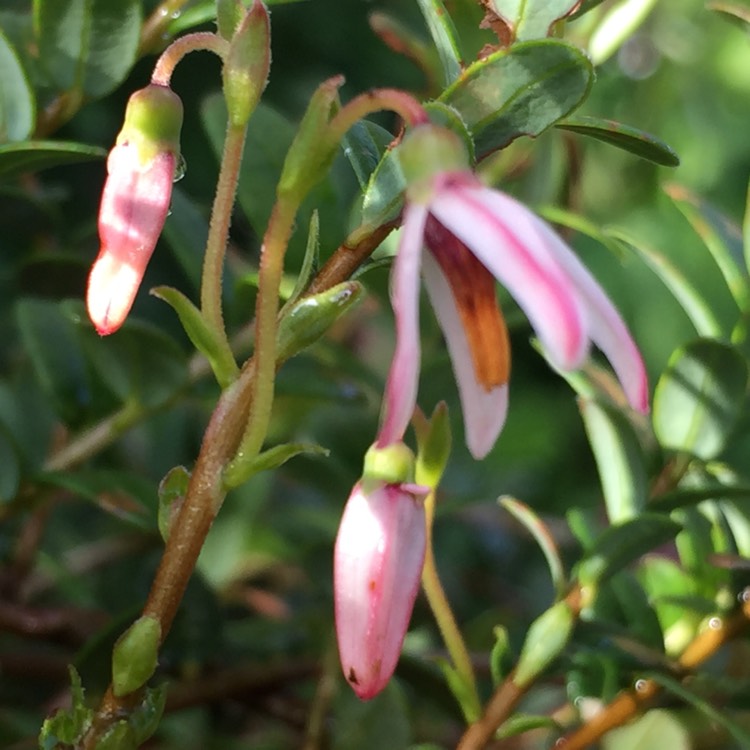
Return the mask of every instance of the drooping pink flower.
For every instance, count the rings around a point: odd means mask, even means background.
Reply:
[[[577,256],[545,222],[514,198],[483,185],[469,170],[438,172],[410,196],[408,191],[400,242],[391,277],[391,297],[396,319],[396,349],[389,375],[384,399],[382,427],[376,445],[385,446],[402,438],[415,407],[420,361],[419,312],[420,271],[429,298],[445,336],[461,400],[467,444],[474,458],[483,458],[493,446],[503,426],[507,412],[510,360],[507,332],[495,297],[495,279],[508,289],[525,312],[551,361],[562,370],[578,369],[586,357],[592,342],[608,357],[633,408],[643,412],[648,411],[648,384],[641,356],[616,308]]]
[[[355,486],[348,500],[341,521],[334,550],[334,592],[336,628],[341,665],[345,677],[357,695],[364,700],[372,698],[385,687],[396,667],[419,587],[426,546],[426,532],[423,500],[427,490],[414,484],[362,481]]]
[[[116,144],[109,154],[107,165],[108,176],[103,191],[98,220],[100,251],[90,273],[87,294],[87,308],[90,317],[100,335],[107,335],[119,329],[129,312],[168,214],[172,188],[179,152],[179,135],[182,118],[182,107],[179,99],[168,87],[152,85],[132,95],[129,102],[124,125]]]

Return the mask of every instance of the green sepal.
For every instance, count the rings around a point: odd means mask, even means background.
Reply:
[[[135,735],[136,742],[138,747],[151,737],[157,729],[166,704],[167,692],[167,684],[164,683],[154,688],[148,688],[139,706],[131,712],[128,722]]]
[[[118,639],[113,649],[112,662],[112,689],[115,696],[120,697],[133,692],[144,686],[156,669],[158,658],[158,651],[161,640],[161,625],[154,617],[142,616]]]
[[[160,534],[165,543],[168,541],[171,527],[180,509],[187,492],[191,474],[184,466],[176,466],[169,470],[160,483],[158,489],[158,526]]]
[[[398,154],[402,172],[406,180],[410,197],[418,197],[422,191],[431,191],[432,180],[438,173],[467,171],[470,165],[469,156],[461,139],[451,130],[434,124],[424,124],[416,127],[408,131],[398,149]]]
[[[313,95],[309,105],[287,154],[277,188],[277,194],[300,203],[308,193],[329,171],[339,147],[339,142],[328,137],[327,129],[332,115],[337,106],[338,90],[343,82],[343,78],[337,75],[321,84]]]
[[[239,457],[234,459],[226,468],[223,475],[223,485],[226,490],[238,487],[260,472],[277,468],[295,456],[303,454],[328,457],[329,453],[328,449],[314,443],[288,443],[276,446],[261,453],[250,460],[246,461]]]
[[[181,100],[169,87],[156,84],[152,84],[132,94],[127,104],[123,126],[117,138],[117,145],[127,143],[135,145],[142,165],[151,162],[158,154],[169,153],[179,156],[180,151],[180,135],[183,119],[183,106]]]
[[[525,687],[547,668],[552,661],[560,654],[567,644],[573,629],[575,619],[572,609],[566,601],[562,600],[555,604],[536,619],[529,628],[513,678],[513,682],[520,688]]]
[[[95,746],[95,750],[137,750],[138,745],[134,731],[126,720],[122,719],[110,726],[96,742]]]
[[[279,323],[277,334],[277,360],[282,361],[287,360],[322,337],[339,318],[361,300],[364,289],[360,282],[347,281],[318,294],[303,298],[292,305]]]
[[[231,126],[245,127],[267,84],[270,65],[270,27],[268,13],[262,2],[255,0],[238,27],[231,40],[228,53],[223,66],[223,90]]]
[[[233,382],[239,373],[239,369],[235,361],[226,354],[213,330],[208,325],[199,309],[180,291],[168,286],[160,286],[150,290],[151,294],[164,301],[175,310],[186,333],[195,347],[206,357],[219,384],[224,388]]]
[[[366,492],[368,484],[400,484],[414,481],[415,469],[415,456],[409,447],[402,443],[395,443],[381,448],[376,445],[371,446],[365,455],[362,482]]]
[[[413,419],[417,441],[417,452],[415,472],[415,481],[419,484],[434,489],[438,486],[448,462],[450,455],[452,439],[448,409],[445,402],[439,402],[430,418]]]

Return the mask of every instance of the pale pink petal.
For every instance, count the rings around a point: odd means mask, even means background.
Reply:
[[[507,383],[488,389],[478,382],[468,343],[454,298],[447,280],[435,259],[428,252],[423,255],[422,270],[426,290],[445,336],[461,401],[467,446],[475,459],[484,458],[494,445],[505,421],[508,403],[508,387]]]
[[[141,164],[136,146],[127,143],[114,146],[108,158],[108,174],[101,200],[98,225],[101,244],[99,254],[90,274],[87,295],[87,306],[90,318],[100,334],[106,335],[115,331],[122,325],[133,303],[137,291],[166,219],[170,202],[175,164],[174,154],[166,152],[158,154],[146,164]]]
[[[419,587],[426,546],[426,532],[423,494],[413,495],[406,486],[379,484],[367,494],[359,482],[354,488],[345,507],[337,536],[334,553],[334,594],[336,629],[341,664],[345,677],[359,697],[365,700],[373,697],[384,688],[396,667]]]
[[[587,307],[591,339],[609,360],[632,407],[644,413],[649,411],[649,388],[645,367],[639,351],[619,313],[594,277],[578,257],[545,222],[539,219],[541,231],[547,241],[550,251],[571,280]]]
[[[496,210],[490,198],[499,194],[485,187],[460,183],[453,185],[449,183],[437,192],[429,208],[437,220],[460,239],[507,289],[523,309],[552,360],[563,369],[572,369],[580,365],[587,353],[588,342],[585,313],[577,298],[576,290],[557,266],[548,262],[546,251],[540,252],[541,239],[534,222],[528,222],[529,211],[519,203],[512,213]]]
[[[427,208],[420,204],[411,204],[405,209],[404,218],[398,250],[391,273],[390,295],[396,323],[396,347],[388,377],[384,398],[382,423],[376,444],[382,447],[401,440],[411,419],[416,402],[420,363],[419,305],[420,281],[419,270],[422,256],[424,227],[427,217]]]

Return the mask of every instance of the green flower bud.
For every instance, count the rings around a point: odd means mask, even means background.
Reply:
[[[117,641],[113,650],[112,665],[112,685],[114,695],[118,697],[129,694],[142,687],[153,674],[156,668],[161,637],[161,628],[159,623],[154,617],[144,616],[137,620]]]
[[[231,125],[241,127],[246,124],[255,108],[266,85],[270,66],[270,27],[268,13],[262,2],[256,0],[245,15],[231,40],[228,54],[223,67],[223,88]]]
[[[370,447],[365,456],[362,478],[362,485],[366,492],[368,484],[393,484],[414,483],[415,459],[413,452],[405,444],[398,442],[381,448],[376,444]]]

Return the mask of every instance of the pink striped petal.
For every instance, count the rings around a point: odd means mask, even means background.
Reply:
[[[478,381],[465,331],[448,281],[434,258],[426,251],[422,263],[422,271],[426,289],[437,318],[445,336],[461,401],[467,445],[473,457],[477,459],[484,458],[494,445],[505,421],[508,403],[508,387],[507,383],[488,389]]]
[[[419,587],[426,546],[426,526],[423,499],[427,489],[404,485],[381,484],[367,492],[359,482],[354,488],[346,505],[337,536],[334,553],[334,595],[336,630],[341,664],[345,677],[357,695],[364,700],[372,698],[384,688],[395,670]]]
[[[416,402],[420,363],[419,306],[420,280],[419,270],[422,257],[424,228],[428,213],[426,206],[419,204],[411,204],[405,210],[398,251],[393,263],[390,293],[396,324],[396,347],[388,377],[384,399],[382,424],[376,444],[382,447],[401,440],[412,417]]]
[[[568,247],[546,223],[539,219],[541,232],[545,238],[551,253],[575,286],[587,309],[591,339],[609,360],[632,407],[643,413],[649,412],[649,391],[648,380],[642,357],[621,316],[599,284],[577,255]]]
[[[552,360],[563,369],[573,369],[581,364],[587,353],[588,342],[585,313],[577,298],[576,290],[555,264],[550,264],[536,225],[528,220],[531,212],[519,203],[512,215],[497,209],[492,198],[501,194],[481,186],[468,185],[464,182],[457,184],[448,184],[435,195],[430,207],[434,216],[466,245],[482,263],[509,291],[523,309]]]

